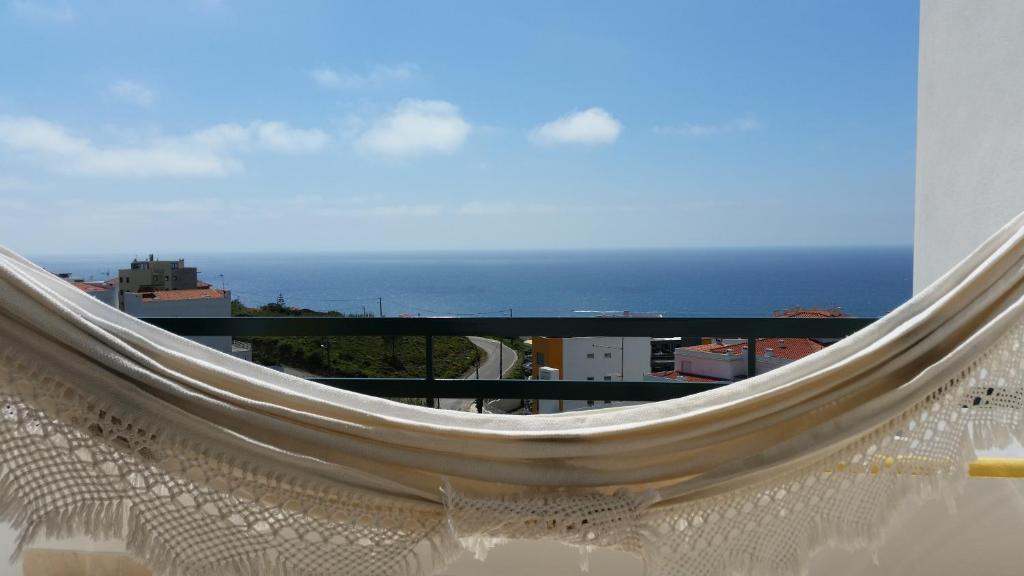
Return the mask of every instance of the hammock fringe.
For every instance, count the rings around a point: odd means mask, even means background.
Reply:
[[[637,555],[651,576],[778,576],[807,573],[809,556],[826,545],[877,552],[894,517],[925,500],[943,499],[951,513],[979,451],[1024,441],[1024,213],[936,283],[885,318],[810,358],[723,388],[679,400],[579,414],[502,418],[430,411],[320,387],[236,360],[123,315],[0,246],[0,519],[18,532],[13,559],[42,538],[117,538],[158,576],[324,576],[342,571],[355,576],[423,576],[441,571],[467,549],[479,558],[507,539],[550,540],[578,548],[583,569],[596,547]]]
[[[702,567],[700,573],[765,575],[806,574],[808,557],[825,546],[878,551],[889,523],[898,515],[926,500],[943,499],[952,513],[967,476],[967,466],[981,451],[1024,440],[1020,405],[986,405],[973,399],[992,396],[997,388],[1018,403],[1024,389],[1020,370],[1012,383],[996,371],[1005,351],[1022,341],[1019,325],[990,350],[985,352],[955,376],[933,387],[933,392],[884,425],[814,466],[770,480],[737,494],[656,508],[657,494],[599,496],[599,509],[613,509],[611,520],[579,516],[579,526],[566,528],[561,518],[523,496],[501,502],[457,493],[447,482],[442,488],[445,513],[401,554],[382,555],[373,573],[419,576],[440,572],[466,550],[482,561],[490,549],[513,537],[550,538],[578,548],[583,570],[596,546],[616,547],[641,557],[649,574],[675,574],[682,565]],[[256,532],[247,534],[269,545],[265,549],[200,565],[188,556],[191,547],[169,542],[157,522],[139,510],[138,492],[161,491],[153,479],[170,474],[157,466],[158,453],[124,442],[124,430],[141,430],[160,439],[160,454],[182,453],[245,476],[260,477],[267,485],[323,495],[323,487],[219,453],[128,415],[117,414],[115,405],[81,397],[74,400],[81,411],[102,417],[80,420],[73,430],[46,409],[53,409],[52,398],[25,396],[25,389],[44,382],[68,391],[73,388],[35,365],[9,346],[0,355],[0,393],[6,397],[0,444],[19,454],[41,454],[84,445],[104,455],[115,454],[133,471],[110,473],[110,459],[68,459],[80,469],[89,469],[93,479],[104,478],[111,499],[91,500],[80,494],[74,503],[59,494],[61,486],[24,473],[18,460],[7,461],[0,472],[0,518],[20,533],[11,561],[40,538],[57,539],[85,535],[98,539],[123,538],[128,552],[146,564],[155,574],[257,576],[320,574],[297,566],[288,558],[288,546]],[[773,492],[816,476],[832,482],[846,473],[845,483],[875,482],[884,488],[870,508],[844,519],[824,510],[811,515],[783,550],[736,545],[708,530],[697,530],[689,540],[670,537],[731,515],[721,508]],[[955,452],[933,460],[898,449],[899,441],[912,446],[912,434],[931,418],[960,423]],[[586,510],[577,494],[544,494],[543,500],[559,510]],[[247,531],[218,516],[213,530]],[[877,447],[886,439],[898,439],[889,443],[897,457],[884,457]],[[286,507],[259,507],[261,514],[291,515]],[[117,431],[96,431],[96,422],[120,422]],[[478,515],[480,505],[508,511],[505,515]],[[140,467],[153,476],[148,487],[139,475]],[[963,418],[938,413],[952,405]],[[189,488],[203,494],[210,488],[190,483]],[[760,520],[762,528],[773,529],[772,520]],[[178,512],[192,515],[196,509],[183,506]],[[594,534],[603,520],[607,533]],[[591,532],[571,531],[589,524]],[[967,418],[981,409],[985,417]],[[843,498],[839,491],[827,492],[833,498]],[[948,433],[955,425],[936,426]],[[855,454],[873,454],[857,461]]]

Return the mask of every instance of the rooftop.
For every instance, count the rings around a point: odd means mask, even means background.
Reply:
[[[207,287],[205,288],[174,290],[165,290],[145,292],[141,292],[140,295],[144,302],[159,301],[175,301],[205,299],[220,299],[225,297],[225,293],[217,289]]]
[[[673,371],[654,372],[650,375],[658,377],[685,381],[689,382],[710,383],[719,382],[720,379],[694,374],[682,372]]]
[[[764,357],[770,349],[772,356],[789,360],[795,360],[805,357],[826,347],[826,345],[814,339],[808,338],[759,338],[756,344],[756,355]],[[715,343],[686,347],[685,350],[722,354],[729,354],[738,355],[746,353],[747,345],[743,343],[727,345]]]
[[[824,309],[816,308],[807,308],[796,307],[783,310],[778,310],[773,312],[773,317],[782,318],[828,318],[845,317],[848,315],[839,308]]]
[[[114,289],[112,284],[105,282],[94,282],[76,281],[71,283],[81,290],[88,293],[95,292],[102,292]]]

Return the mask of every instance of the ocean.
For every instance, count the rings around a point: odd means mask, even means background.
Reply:
[[[775,310],[791,307],[839,307],[853,316],[881,316],[910,298],[912,287],[912,249],[908,247],[830,248],[685,249],[585,251],[358,253],[247,254],[158,254],[163,258],[185,258],[187,265],[198,266],[201,278],[218,288],[223,285],[247,306],[272,302],[281,294],[289,306],[354,313],[377,312],[380,297],[384,315],[473,316],[567,316],[591,315],[600,312],[656,313],[672,317],[703,316],[769,316]],[[68,272],[86,279],[105,279],[130,263],[132,254],[82,257],[44,256],[33,260],[54,272]]]

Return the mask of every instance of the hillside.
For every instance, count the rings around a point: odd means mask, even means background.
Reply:
[[[288,365],[317,375],[341,377],[423,377],[425,373],[425,343],[422,337],[335,336],[326,338],[314,337],[252,337],[239,339],[253,344],[253,361],[265,365]],[[439,337],[434,339],[434,375],[439,378],[459,378],[476,364],[480,351],[465,337]],[[237,300],[232,303],[232,316],[347,316],[335,311],[324,312],[288,307],[279,302],[256,307],[247,307]]]

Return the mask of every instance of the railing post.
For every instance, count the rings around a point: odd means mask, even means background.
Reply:
[[[425,361],[426,376],[425,379],[429,385],[435,381],[433,362],[433,337],[429,334],[425,336],[425,352],[426,356]],[[427,407],[439,407],[439,404],[435,398],[429,397],[427,400]]]
[[[756,349],[757,337],[747,337],[747,377],[750,378],[756,376]]]

